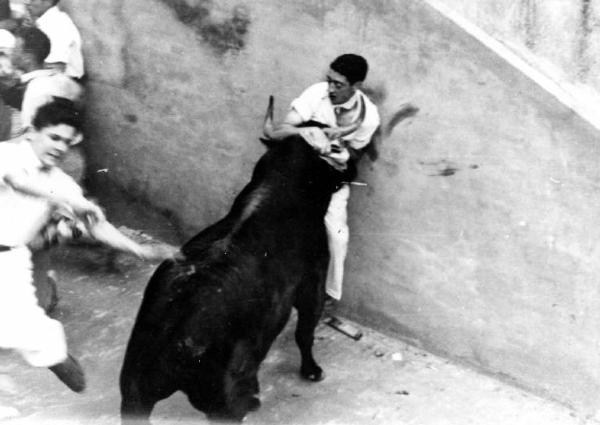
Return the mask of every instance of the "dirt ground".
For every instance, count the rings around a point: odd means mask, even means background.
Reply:
[[[600,423],[579,417],[569,409],[443,359],[367,328],[360,328],[364,336],[357,342],[323,323],[318,327],[315,355],[326,372],[326,379],[318,384],[301,380],[298,374],[299,354],[293,339],[293,319],[276,342],[260,372],[262,408],[247,416],[245,423],[252,425],[288,424],[295,425],[394,424],[441,425],[483,424],[514,425],[567,425]],[[113,260],[107,250],[91,247],[67,248],[53,250],[52,263],[58,274],[60,301],[53,315],[65,325],[70,351],[79,359],[87,374],[88,388],[83,394],[72,393],[47,370],[29,367],[15,353],[0,351],[0,404],[16,407],[20,415],[2,422],[12,425],[47,424],[117,424],[119,403],[118,377],[125,347],[145,285],[156,266],[122,255]],[[180,242],[172,225],[140,204],[112,199],[108,204],[108,215],[115,224],[127,226],[135,237],[142,239],[147,235],[175,244]],[[152,417],[154,425],[209,423],[203,414],[193,409],[182,394],[177,394],[157,405]]]

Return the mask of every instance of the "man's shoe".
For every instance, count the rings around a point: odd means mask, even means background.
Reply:
[[[84,372],[77,360],[69,354],[66,360],[56,365],[55,365],[48,368],[68,387],[73,391],[79,393],[84,391],[86,387]]]
[[[337,300],[330,296],[326,294],[324,304],[324,313],[330,315],[336,310],[337,304]]]

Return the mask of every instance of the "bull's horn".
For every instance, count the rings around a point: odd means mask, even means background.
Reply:
[[[263,130],[264,135],[269,139],[273,138],[273,121],[274,99],[274,95],[269,95],[269,101],[264,121]]]
[[[269,102],[267,110],[265,117],[263,128],[263,133],[266,138],[272,140],[281,140],[285,138],[299,133],[299,129],[292,126],[287,125],[274,128],[273,121],[274,97],[271,95],[269,98]]]
[[[341,138],[350,134],[354,132],[361,126],[366,114],[366,109],[364,99],[362,95],[359,95],[360,101],[359,107],[360,109],[359,115],[355,122],[347,126],[341,127],[335,129],[335,138]]]

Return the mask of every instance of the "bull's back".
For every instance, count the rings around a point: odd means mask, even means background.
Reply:
[[[218,255],[211,251],[211,245],[206,249],[183,262],[164,261],[157,269],[147,285],[128,346],[124,366],[124,370],[134,364],[139,367],[146,361],[149,365],[160,355],[170,358],[181,354],[182,346],[206,347],[216,344],[226,344],[227,340],[243,335],[250,335],[276,327],[276,322],[289,313],[300,275],[290,263],[290,256],[283,258],[274,251],[262,250],[260,255],[232,245]]]

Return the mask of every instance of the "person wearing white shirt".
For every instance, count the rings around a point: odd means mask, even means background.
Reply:
[[[366,147],[380,124],[380,119],[377,106],[359,89],[368,72],[368,63],[362,56],[354,54],[345,54],[336,58],[330,65],[325,82],[317,83],[309,87],[297,98],[292,101],[289,111],[275,133],[283,135],[296,132],[306,139],[308,143],[317,148],[333,166],[344,167],[348,160],[356,160],[360,158],[362,149]],[[326,294],[334,300],[341,300],[344,265],[348,245],[349,233],[347,222],[347,204],[350,193],[349,184],[344,184],[332,197],[325,219],[330,255],[326,284]],[[297,128],[303,124],[312,121],[326,126],[323,130],[316,128]],[[354,123],[358,126],[348,134],[344,134]]]
[[[11,57],[13,66],[22,73],[19,77],[22,94],[22,99],[19,106],[21,113],[21,125],[24,130],[29,127],[38,108],[42,105],[51,101],[53,97],[60,97],[68,99],[78,105],[82,102],[83,92],[81,85],[74,81],[63,73],[55,69],[48,69],[44,67],[44,62],[51,52],[51,42],[44,32],[34,27],[21,27],[14,33],[15,41]]]
[[[45,61],[47,66],[64,72],[68,76],[80,80],[84,75],[84,62],[82,52],[82,43],[80,33],[68,14],[60,10],[58,6],[59,0],[28,0],[27,7],[30,15],[35,21],[35,25],[47,35],[51,43],[51,50]]]
[[[131,253],[143,259],[159,260],[176,257],[178,251],[165,245],[140,245],[123,234],[107,221],[101,209],[95,204],[84,197],[82,190],[76,182],[57,167],[69,148],[81,140],[81,115],[68,99],[56,99],[37,110],[30,131],[17,140],[0,143],[0,271],[2,278],[0,289],[0,347],[18,351],[30,365],[37,367],[47,367],[74,392],[81,392],[86,388],[83,370],[76,360],[68,354],[63,327],[58,321],[50,318],[38,304],[32,279],[31,247],[39,242],[40,237],[57,214],[63,214],[84,235],[115,249]]]

